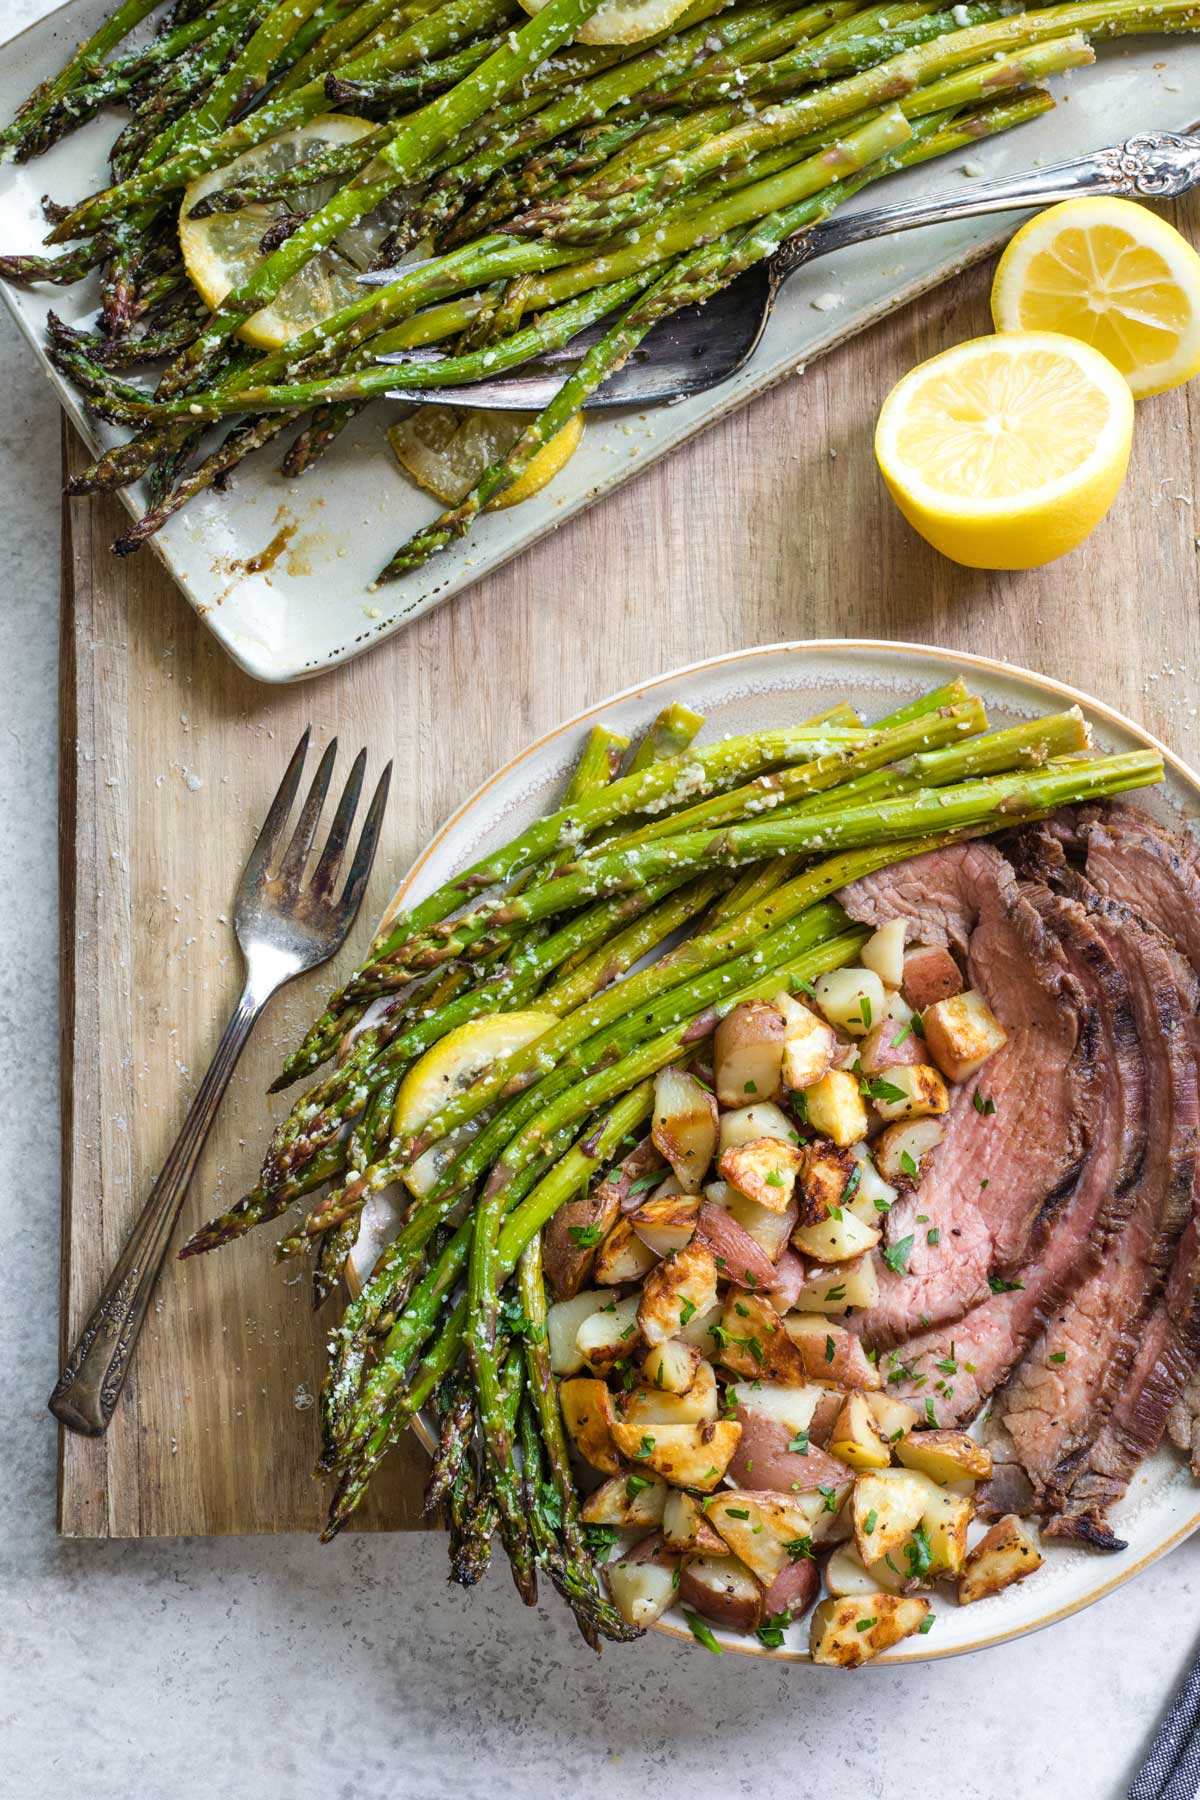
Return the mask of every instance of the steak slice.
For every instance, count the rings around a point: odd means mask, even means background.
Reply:
[[[927,1408],[940,1426],[956,1426],[970,1420],[1015,1366],[1030,1341],[1100,1259],[1125,1220],[1146,1147],[1145,1072],[1129,990],[1120,966],[1078,902],[1031,888],[1029,899],[1058,939],[1073,974],[1099,1021],[1097,1128],[1082,1171],[1068,1202],[1058,1211],[1041,1256],[1023,1270],[1019,1284],[990,1296],[952,1327],[920,1333],[880,1362],[890,1390]]]
[[[1043,1511],[1055,1516],[1049,1531],[1098,1544],[1108,1530],[1097,1525],[1098,1497],[1086,1478],[1093,1452],[1133,1363],[1178,1238],[1188,1220],[1195,1162],[1196,1083],[1186,1021],[1168,948],[1124,908],[1093,893],[1086,882],[1073,878],[1077,892],[1086,899],[1090,918],[1123,971],[1131,995],[1146,1074],[1147,1123],[1146,1152],[1129,1198],[1128,1221],[1097,1270],[1085,1279],[1035,1343],[999,1399],[989,1429],[997,1453],[1019,1462],[1031,1479]],[[1080,1481],[1078,1505],[1069,1498]]]
[[[915,938],[954,950],[1008,1034],[1007,1044],[989,1061],[981,1084],[995,1111],[977,1106],[975,1084],[963,1084],[953,1095],[944,1140],[933,1153],[918,1194],[898,1201],[887,1218],[887,1237],[892,1249],[911,1239],[904,1274],[881,1268],[879,1303],[858,1319],[855,1326],[876,1348],[887,1348],[908,1338],[919,1321],[934,1326],[956,1320],[989,1296],[989,1275],[1012,1276],[1040,1248],[1063,1200],[1073,1189],[1091,1135],[1095,1113],[1097,1023],[1051,932],[1020,886],[1009,862],[988,842],[972,842],[940,849],[873,875],[842,890],[840,899],[851,917],[876,926],[897,915],[911,919]]]
[[[1105,895],[1128,906],[1140,919],[1156,928],[1185,958],[1193,971],[1200,976],[1200,847],[1169,831],[1146,814],[1126,805],[1114,804],[1104,807],[1082,809],[1077,817],[1086,852],[1086,878]]]

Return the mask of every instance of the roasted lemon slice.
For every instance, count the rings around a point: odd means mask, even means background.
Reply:
[[[885,480],[904,517],[937,549],[959,563],[980,568],[1018,569],[1041,565],[1077,547],[1106,514],[1123,482],[1130,452],[1134,407],[1128,383],[1106,358],[1086,344],[1060,334],[1023,332],[968,341],[917,367],[897,385],[882,407],[874,447]]]
[[[420,407],[414,414],[388,431],[388,440],[398,461],[415,482],[445,506],[456,506],[465,498],[491,463],[508,454],[529,422],[528,416],[501,411],[479,410],[468,411],[442,406]],[[502,510],[531,497],[548,484],[575,452],[583,436],[583,416],[577,413],[536,453],[519,478],[487,505],[486,511]]]
[[[576,41],[596,45],[621,45],[637,43],[667,31],[692,4],[694,0],[606,0],[587,20],[576,35]],[[519,0],[522,7],[529,15],[536,15],[549,0]]]
[[[1177,386],[1200,372],[1200,257],[1173,226],[1144,207],[1123,199],[1096,197],[1066,202],[1048,209],[1026,224],[1011,241],[998,266],[992,290],[992,314],[998,331],[1035,330],[1065,333],[1095,347],[1121,371],[1137,399]]]
[[[289,212],[306,213],[321,205],[340,185],[334,179],[289,191],[287,199],[253,204],[236,211],[196,220],[189,216],[194,205],[210,193],[255,179],[270,179],[335,146],[353,143],[378,129],[372,122],[350,115],[322,114],[253,148],[225,166],[196,179],[184,192],[180,213],[179,238],[186,271],[207,305],[215,309],[230,291],[244,282],[263,259],[261,240],[272,223]],[[277,348],[363,294],[355,279],[369,264],[386,231],[382,220],[368,219],[351,228],[326,249],[313,257],[280,291],[270,305],[250,317],[239,335],[259,348]]]

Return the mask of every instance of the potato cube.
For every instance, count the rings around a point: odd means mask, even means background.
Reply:
[[[883,1384],[878,1368],[868,1357],[859,1338],[830,1319],[817,1315],[794,1312],[787,1315],[783,1322],[786,1333],[800,1354],[809,1380],[849,1389],[864,1390],[880,1389]]]
[[[737,1555],[763,1585],[768,1587],[790,1562],[812,1555],[812,1541],[806,1509],[773,1492],[734,1490],[715,1495],[705,1503],[705,1515],[733,1554]]]
[[[854,1161],[858,1170],[858,1177],[848,1200],[843,1202],[863,1223],[876,1228],[898,1198],[899,1190],[880,1173],[876,1161],[866,1145],[861,1143],[851,1146],[847,1153]]]
[[[617,1402],[617,1416],[622,1422],[650,1427],[660,1424],[704,1423],[716,1418],[719,1404],[714,1372],[710,1363],[702,1361],[698,1364],[694,1379],[686,1393],[678,1394],[647,1388],[636,1388],[622,1395]]]
[[[723,1628],[743,1633],[753,1632],[763,1617],[763,1589],[738,1558],[727,1554],[688,1558],[680,1568],[679,1602]]]
[[[786,1246],[796,1217],[794,1207],[780,1213],[762,1206],[725,1181],[709,1183],[705,1190],[705,1198],[728,1212],[730,1216],[756,1243],[772,1263],[776,1262]]]
[[[714,1303],[717,1293],[717,1269],[715,1259],[707,1245],[695,1240],[666,1258],[646,1277],[638,1309],[638,1324],[647,1344],[655,1345],[679,1335],[682,1327],[697,1313],[708,1310]]]
[[[584,1320],[577,1332],[576,1344],[586,1363],[593,1371],[605,1373],[633,1357],[641,1347],[638,1319],[639,1298],[636,1294],[619,1301],[613,1301]]]
[[[800,1225],[805,1226],[826,1219],[834,1208],[839,1208],[845,1203],[848,1189],[851,1199],[860,1179],[855,1160],[847,1149],[840,1149],[826,1139],[817,1138],[801,1149],[797,1186]]]
[[[656,1253],[636,1234],[629,1217],[621,1217],[616,1222],[596,1251],[592,1272],[594,1281],[607,1286],[625,1285],[641,1280],[648,1271],[654,1267],[658,1259]]]
[[[719,1121],[719,1152],[764,1138],[774,1138],[793,1144],[799,1143],[799,1135],[792,1119],[774,1102],[764,1101],[722,1112]]]
[[[612,1430],[615,1421],[610,1390],[600,1379],[576,1378],[561,1382],[559,1390],[560,1405],[565,1426],[580,1457],[593,1467],[610,1474],[616,1474],[621,1468],[620,1458]]]
[[[720,1484],[740,1438],[741,1427],[732,1421],[721,1419],[705,1424],[672,1424],[652,1426],[647,1429],[617,1421],[612,1426],[613,1441],[621,1455],[634,1463],[639,1473],[652,1471],[674,1486],[710,1492]]]
[[[883,1176],[891,1183],[918,1182],[924,1174],[928,1159],[943,1139],[945,1128],[938,1119],[930,1117],[892,1124],[881,1133],[874,1147],[875,1160]]]
[[[857,1667],[921,1629],[930,1609],[930,1602],[924,1598],[900,1596],[880,1592],[826,1599],[815,1608],[810,1627],[810,1652],[814,1662],[821,1665],[852,1668]]]
[[[864,945],[860,954],[864,967],[878,975],[885,988],[892,991],[899,990],[903,982],[906,939],[909,923],[904,917],[895,917],[876,930]]]
[[[813,1086],[807,1089],[805,1095],[807,1121],[813,1130],[829,1138],[839,1147],[846,1147],[861,1140],[867,1132],[869,1120],[866,1104],[860,1093],[858,1078],[848,1070],[832,1068]]]
[[[652,1138],[654,1144],[669,1163],[684,1193],[697,1193],[702,1185],[716,1149],[718,1130],[717,1107],[712,1094],[689,1072],[675,1065],[660,1070],[656,1078]]]
[[[830,1315],[843,1314],[853,1307],[868,1308],[876,1304],[879,1294],[879,1287],[875,1259],[867,1253],[857,1260],[814,1272],[793,1302],[795,1310]]]
[[[927,1494],[921,1479],[904,1469],[878,1469],[860,1475],[856,1482],[852,1501],[855,1543],[864,1562],[870,1564],[896,1550],[921,1522],[927,1501]]]
[[[966,1432],[949,1429],[916,1431],[897,1448],[898,1459],[905,1466],[922,1472],[941,1485],[962,1479],[986,1480],[991,1476],[993,1459],[990,1450],[970,1437]]]
[[[604,1575],[614,1602],[623,1619],[632,1626],[646,1628],[653,1624],[676,1600],[676,1565],[655,1560],[636,1561],[618,1560],[605,1566]]]
[[[802,1154],[796,1145],[773,1138],[763,1138],[724,1151],[720,1157],[719,1170],[722,1177],[750,1199],[770,1211],[784,1214],[790,1205]]]
[[[670,1196],[655,1196],[639,1205],[628,1217],[628,1222],[642,1243],[659,1259],[680,1248],[690,1240],[695,1230],[700,1201],[698,1195],[677,1194]]]
[[[867,1394],[867,1402],[872,1415],[886,1443],[894,1445],[919,1426],[920,1416],[915,1408],[883,1391]]]
[[[967,1556],[958,1584],[958,1603],[966,1604],[991,1596],[1034,1572],[1044,1562],[1040,1551],[1015,1514],[1008,1514],[1001,1518]]]
[[[676,1394],[685,1394],[693,1384],[701,1357],[700,1349],[679,1339],[672,1339],[652,1347],[647,1353],[642,1364],[642,1378],[650,1387]]]
[[[849,1262],[862,1257],[879,1243],[882,1235],[879,1230],[865,1224],[852,1212],[838,1208],[835,1214],[815,1224],[797,1227],[792,1236],[792,1244],[802,1254],[827,1264]]]
[[[944,946],[916,946],[906,952],[902,987],[903,997],[912,1008],[919,1011],[962,990],[962,977],[951,953]]]
[[[838,1597],[873,1594],[881,1590],[891,1593],[899,1593],[904,1585],[904,1577],[891,1567],[887,1559],[882,1559],[869,1568],[863,1562],[852,1544],[844,1544],[834,1549],[828,1558],[825,1569],[825,1584],[829,1594]]]
[[[865,1037],[886,1007],[886,996],[883,984],[878,975],[871,970],[859,967],[846,967],[830,971],[818,977],[813,985],[815,1001],[830,1024],[856,1038]]]
[[[553,1373],[562,1376],[574,1374],[584,1367],[585,1359],[577,1344],[577,1334],[580,1327],[592,1314],[611,1304],[611,1296],[601,1291],[588,1290],[549,1307],[547,1315],[547,1336]]]
[[[783,993],[774,1000],[784,1019],[784,1041],[782,1075],[785,1086],[792,1090],[801,1091],[810,1087],[826,1073],[832,1061],[836,1046],[835,1034],[828,1023],[789,994]]]
[[[668,1488],[663,1512],[662,1527],[665,1545],[670,1550],[680,1553],[712,1553],[723,1555],[726,1549],[724,1541],[706,1519],[700,1502],[691,1495],[679,1489]]]
[[[942,1077],[936,1068],[926,1064],[892,1068],[873,1085],[872,1104],[880,1116],[889,1121],[945,1114],[949,1108],[949,1096]],[[886,1085],[886,1096],[879,1091]]]
[[[927,1504],[921,1521],[928,1553],[928,1574],[931,1578],[956,1577],[961,1573],[966,1560],[968,1529],[974,1510],[972,1501],[968,1497],[939,1488],[927,1498]]]
[[[863,1392],[857,1391],[848,1394],[832,1430],[829,1445],[830,1455],[857,1471],[888,1469],[891,1463],[890,1449],[881,1432]]]
[[[796,1348],[778,1315],[765,1298],[750,1292],[733,1292],[728,1296],[722,1320],[720,1361],[727,1367],[750,1378],[796,1386],[806,1385],[808,1378],[804,1357]]]
[[[686,1317],[681,1316],[682,1321],[676,1337],[685,1344],[697,1348],[704,1357],[711,1359],[715,1357],[720,1346],[715,1332],[719,1327],[724,1308],[722,1300],[714,1297],[713,1301],[706,1307],[691,1311],[685,1306],[682,1310]]]
[[[585,1523],[608,1525],[624,1528],[655,1526],[661,1524],[667,1494],[672,1491],[657,1477],[623,1473],[611,1477],[589,1495],[582,1505],[580,1516]]]
[[[753,1099],[771,1100],[779,1093],[785,1028],[783,1018],[777,1008],[765,1001],[746,1001],[735,1006],[717,1026],[713,1041],[714,1076],[718,1100],[722,1106],[741,1107]]]
[[[968,1080],[1007,1042],[1007,1034],[980,994],[970,989],[931,1005],[923,1015],[926,1047],[933,1061],[948,1080],[958,1083]]]

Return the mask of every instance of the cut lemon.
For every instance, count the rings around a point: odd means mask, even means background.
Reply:
[[[231,290],[241,285],[264,259],[260,240],[274,221],[290,212],[309,212],[321,204],[341,185],[335,179],[288,191],[286,199],[252,204],[236,211],[199,219],[189,217],[193,205],[214,191],[254,179],[271,179],[330,148],[355,142],[378,129],[372,122],[349,115],[324,114],[258,145],[221,168],[198,178],[185,189],[180,211],[179,238],[186,272],[208,306],[215,309]],[[270,305],[251,316],[238,335],[258,348],[277,348],[363,294],[355,279],[369,265],[387,230],[384,221],[368,216],[320,252],[283,286]]]
[[[507,455],[529,423],[529,416],[502,411],[480,410],[465,411],[445,406],[424,406],[386,433],[398,462],[417,484],[446,506],[457,506],[474,487],[482,474],[493,462]],[[527,500],[547,485],[576,451],[583,434],[583,416],[577,413],[535,454],[519,478],[487,505],[486,511],[500,510]]]
[[[470,1086],[494,1061],[519,1051],[557,1023],[557,1016],[547,1010],[529,1010],[481,1016],[453,1029],[421,1057],[406,1076],[398,1092],[393,1117],[393,1135],[405,1138],[421,1128],[450,1098]]]
[[[1172,225],[1133,201],[1095,197],[1065,202],[1038,215],[1016,234],[998,264],[992,291],[992,315],[998,331],[1037,330],[1065,333],[1095,347],[1121,371],[1138,399],[1169,389],[1200,373],[1200,257]]]
[[[665,32],[693,5],[693,0],[605,0],[576,33],[576,42],[595,45],[624,45],[636,43]],[[523,10],[532,16],[540,12],[549,0],[519,0]]]
[[[1108,512],[1124,479],[1130,452],[1134,407],[1128,384],[1108,360],[1089,346],[1060,334],[1027,332],[968,341],[919,366],[898,384],[885,402],[876,428],[875,451],[885,482],[905,517],[935,548],[959,563],[978,568],[1023,569],[1049,562],[1078,546]]]

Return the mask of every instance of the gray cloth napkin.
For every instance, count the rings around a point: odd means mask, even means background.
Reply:
[[[1175,1697],[1152,1742],[1143,1764],[1128,1791],[1128,1800],[1195,1800],[1200,1790],[1200,1661],[1199,1657]]]

